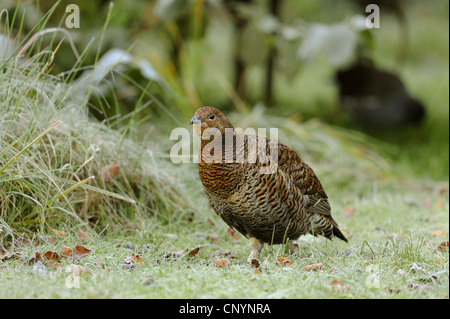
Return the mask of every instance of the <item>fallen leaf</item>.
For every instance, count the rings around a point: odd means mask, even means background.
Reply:
[[[91,254],[92,252],[92,251],[83,246],[79,245],[78,245],[74,248],[73,253],[74,261],[78,260],[87,256]]]
[[[252,267],[258,268],[260,267],[260,263],[258,259],[254,258],[252,258],[250,263]]]
[[[102,168],[101,171],[101,176],[102,180],[106,183],[110,183],[114,177],[118,175],[120,170],[118,165],[117,162],[113,162],[108,165]]]
[[[58,236],[61,237],[66,236],[67,234],[66,232],[57,230],[56,229],[52,229],[53,233]]]
[[[37,262],[38,261],[42,261],[42,257],[40,253],[39,252],[35,252],[33,255],[28,258],[26,262],[29,264],[33,264]]]
[[[215,225],[215,224],[212,220],[208,218],[207,221],[213,228]]]
[[[80,227],[78,230],[78,236],[80,240],[86,242],[90,240],[90,238],[88,234],[84,232]]]
[[[331,281],[330,284],[332,290],[342,290],[344,287],[344,283],[343,283],[340,281],[336,279],[335,279]]]
[[[45,252],[43,256],[44,256],[44,258],[48,260],[57,261],[59,258],[59,256],[57,252],[50,251],[46,251],[48,252]]]
[[[387,288],[387,290],[391,293],[397,293],[397,294],[401,292],[401,289],[397,288]]]
[[[440,243],[440,246],[439,244],[438,249],[444,251],[448,250],[449,246],[449,241],[444,242]]]
[[[255,268],[254,273],[254,274],[258,275],[262,273],[261,272],[259,268]]]
[[[329,273],[335,273],[339,270],[335,267],[333,267],[329,269],[328,272]]]
[[[323,263],[319,263],[317,264],[313,264],[304,266],[303,269],[306,271],[313,271],[322,270],[324,267]]]
[[[355,208],[351,206],[347,207],[345,207],[342,213],[342,215],[345,219],[346,218],[353,216],[355,213]]]
[[[199,251],[202,246],[199,246],[195,248],[190,251],[185,255],[189,256],[195,256]]]
[[[5,253],[4,255],[0,255],[0,260],[3,261],[8,261],[6,260],[14,259],[23,258],[23,257],[22,253],[18,252],[13,252],[15,253]]]
[[[126,262],[127,260],[133,263],[135,263],[142,264],[143,262],[143,261],[140,257],[140,255],[135,255],[137,254],[132,253],[132,255],[128,257],[125,257]]]
[[[437,236],[446,236],[448,233],[448,231],[440,230],[436,230],[438,231],[431,231],[430,234]]]
[[[73,252],[71,248],[65,247],[64,246],[61,250],[61,255],[65,257],[72,257]]]
[[[276,265],[277,264],[279,266],[286,266],[293,267],[293,266],[289,258],[279,258],[278,257]]]
[[[239,238],[235,231],[230,227],[228,227],[227,232],[228,237],[230,238],[232,242],[237,243],[239,242]]]
[[[216,261],[216,267],[219,268],[223,268],[228,266],[229,264],[229,260],[225,258],[224,259],[220,259]]]

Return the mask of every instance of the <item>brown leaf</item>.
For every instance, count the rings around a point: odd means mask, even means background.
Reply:
[[[306,271],[313,271],[322,270],[324,267],[323,263],[319,263],[317,264],[313,264],[304,266],[303,269]]]
[[[27,259],[27,263],[29,264],[33,264],[37,262],[38,261],[42,261],[42,257],[40,253],[39,252],[35,252],[33,255],[28,258]]]
[[[16,253],[5,253],[4,255],[0,255],[0,260],[2,261],[6,261],[11,259],[15,259],[22,258],[22,253],[18,252],[14,252]]]
[[[343,283],[340,281],[336,279],[335,279],[331,281],[330,284],[332,290],[342,290],[344,287],[344,283]]]
[[[430,234],[437,236],[446,236],[448,233],[448,231],[440,230],[436,230],[438,231],[431,231]]]
[[[228,237],[230,238],[232,242],[237,243],[239,242],[239,238],[235,231],[230,227],[228,227],[227,232]]]
[[[58,236],[61,237],[66,236],[67,234],[66,232],[57,230],[56,229],[52,229],[53,233]]]
[[[207,220],[209,224],[213,227],[215,226],[214,222],[210,219],[208,218]]]
[[[80,240],[86,242],[90,240],[90,239],[89,235],[79,228],[78,231],[78,236]]]
[[[199,251],[202,246],[197,246],[197,247],[193,249],[184,255],[191,256],[195,256]]]
[[[397,288],[387,288],[387,290],[391,293],[395,293],[397,294],[401,292],[401,289]]]
[[[251,266],[257,268],[261,267],[260,266],[260,263],[258,259],[254,258],[252,258],[251,261]]]
[[[229,260],[225,258],[224,259],[220,259],[216,261],[216,267],[219,268],[223,268],[228,266],[229,264]]]
[[[347,206],[349,207],[345,207],[342,213],[342,215],[345,219],[346,218],[353,216],[355,213],[355,208],[351,206]]]
[[[449,241],[447,241],[440,243],[440,245],[438,247],[438,249],[444,251],[448,250],[449,246]]]
[[[62,256],[67,257],[72,257],[73,253],[72,249],[67,247],[63,247],[60,252]]]
[[[56,252],[50,251],[46,251],[48,252],[45,252],[43,256],[44,256],[44,258],[50,261],[50,260],[54,261],[58,261],[59,257],[58,253]]]
[[[332,274],[330,273],[335,273],[339,270],[335,267],[333,267],[329,269],[328,272],[328,273]]]
[[[128,257],[125,257],[125,262],[130,262],[134,264],[142,264],[143,262],[143,261],[140,257],[140,255],[135,255],[137,254],[132,253],[132,255]]]
[[[118,166],[117,162],[113,162],[108,165],[102,168],[101,171],[101,176],[102,180],[106,183],[110,183],[114,177],[118,175],[119,173],[119,164]]]
[[[277,261],[277,265],[280,266],[286,266],[293,267],[292,263],[291,263],[290,259],[286,258],[278,258]]]
[[[92,252],[92,251],[83,246],[79,245],[77,245],[73,251],[73,256],[75,261],[79,259],[83,258],[91,254]]]
[[[255,268],[254,273],[254,274],[258,275],[262,273],[261,272],[259,268]]]

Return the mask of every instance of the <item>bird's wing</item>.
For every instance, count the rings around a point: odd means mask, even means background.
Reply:
[[[301,190],[302,194],[309,196],[309,203],[307,207],[308,210],[328,216],[331,216],[331,208],[328,201],[328,197],[314,171],[304,162],[300,158],[297,153],[288,147],[280,143],[278,145],[278,168],[290,176],[291,179],[295,186]]]

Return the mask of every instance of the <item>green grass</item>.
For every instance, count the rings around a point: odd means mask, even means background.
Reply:
[[[101,123],[85,116],[86,108],[96,99],[108,106],[108,102],[97,96],[92,85],[73,81],[70,75],[93,68],[83,64],[84,54],[71,71],[61,76],[51,74],[47,63],[59,44],[52,44],[46,54],[27,58],[25,64],[0,64],[0,254],[21,253],[18,258],[0,261],[0,298],[400,298],[449,298],[449,251],[439,245],[449,240],[448,152],[448,43],[426,38],[448,23],[448,15],[426,12],[433,17],[425,31],[416,25],[412,32],[414,53],[406,62],[402,73],[411,90],[427,102],[429,116],[421,132],[405,141],[409,131],[387,140],[382,136],[368,136],[352,127],[336,126],[326,111],[334,109],[333,91],[326,79],[330,72],[327,65],[315,64],[306,67],[294,83],[301,88],[300,93],[278,81],[277,90],[281,101],[277,112],[256,108],[249,112],[231,112],[227,114],[235,125],[241,127],[279,127],[279,140],[292,147],[313,167],[329,195],[334,217],[349,239],[349,243],[305,236],[299,239],[299,249],[294,255],[285,255],[283,247],[266,245],[263,250],[259,275],[245,262],[252,246],[242,235],[236,244],[227,236],[227,227],[209,208],[194,164],[173,165],[167,157],[172,142],[168,137],[171,130],[180,123],[188,123],[188,106],[176,114],[143,87],[136,109],[149,101],[156,104],[169,116],[151,117],[144,123],[133,113]],[[93,253],[77,261],[61,258],[57,267],[45,263],[29,264],[26,259],[36,252],[56,251],[82,244]],[[171,87],[181,101],[178,107],[197,96],[215,98],[214,90],[219,90],[222,98],[229,93],[217,88],[208,74],[205,78],[209,83],[190,96],[176,83]],[[393,23],[386,20],[389,28],[381,29],[378,40],[385,44],[378,53],[381,64],[388,65],[397,42],[389,31]],[[66,268],[73,264],[86,267],[78,288],[70,288],[65,284],[70,274]],[[113,161],[118,163],[121,172],[109,183],[104,183],[100,170]],[[169,253],[187,252],[199,246],[198,254],[177,259],[164,257]],[[139,254],[143,262],[130,269],[123,260],[133,254]],[[433,56],[429,60],[419,45],[425,39]],[[293,267],[276,265],[279,257],[288,257]],[[228,257],[229,267],[216,268],[216,260]],[[323,263],[323,269],[309,272],[303,267]],[[67,236],[57,237],[51,229],[66,231]],[[78,229],[87,233],[90,239],[80,240]],[[416,17],[420,11],[414,6],[410,17]],[[64,123],[47,131],[59,119]],[[187,61],[193,58],[189,52],[184,52]],[[414,264],[424,271],[411,271]],[[317,120],[323,114],[328,123]],[[226,256],[215,253],[230,251]]]
[[[425,198],[420,191],[413,191],[407,186],[399,188],[392,185],[374,185],[374,191],[359,199],[345,194],[340,202],[353,205],[356,214],[346,218],[342,216],[343,204],[334,202],[334,215],[344,229],[351,232],[349,244],[308,237],[300,238],[300,251],[289,257],[293,267],[276,265],[277,257],[284,257],[280,246],[266,246],[262,253],[261,274],[254,274],[254,269],[245,263],[250,247],[249,241],[240,236],[240,243],[232,243],[226,234],[226,227],[217,217],[196,213],[191,222],[183,220],[170,228],[150,227],[138,232],[118,232],[100,236],[93,236],[87,243],[81,243],[73,229],[66,229],[70,235],[57,239],[55,244],[42,244],[36,247],[23,246],[19,249],[26,255],[31,255],[34,251],[59,250],[65,246],[72,247],[79,243],[94,251],[91,255],[74,263],[85,267],[90,272],[80,278],[80,288],[67,288],[65,284],[68,273],[64,269],[73,262],[63,260],[59,269],[47,265],[45,273],[39,273],[39,268],[12,261],[5,263],[6,267],[0,271],[2,286],[0,297],[53,298],[443,298],[448,297],[448,251],[441,251],[438,247],[440,243],[449,238],[430,235],[433,230],[448,229],[448,197],[444,197],[444,205],[438,208],[434,207],[441,196],[434,194],[431,207],[407,206],[405,199],[420,199]],[[176,260],[164,258],[165,253],[191,249],[203,245],[197,255]],[[224,256],[214,256],[214,252],[219,249],[223,251],[229,250],[237,259],[230,259],[230,267],[216,268],[215,262]],[[134,253],[140,253],[144,262],[131,270],[123,269],[124,258]],[[304,266],[323,262],[324,268],[318,271],[306,272]],[[379,272],[378,283],[371,281],[369,265],[374,265]],[[204,239],[210,232],[219,235],[216,243]],[[424,273],[415,273],[409,270],[415,263],[423,269]],[[211,218],[215,226],[209,224],[205,218]],[[402,276],[398,276],[399,271],[405,272]],[[330,196],[335,197],[336,190]]]

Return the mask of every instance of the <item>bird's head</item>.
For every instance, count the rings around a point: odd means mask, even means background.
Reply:
[[[213,107],[209,106],[204,107],[200,108],[195,112],[194,116],[191,120],[190,124],[193,124],[196,132],[200,137],[206,129],[211,128],[215,128],[219,129],[222,134],[225,134],[225,128],[233,128],[231,123],[223,113],[219,110]]]

